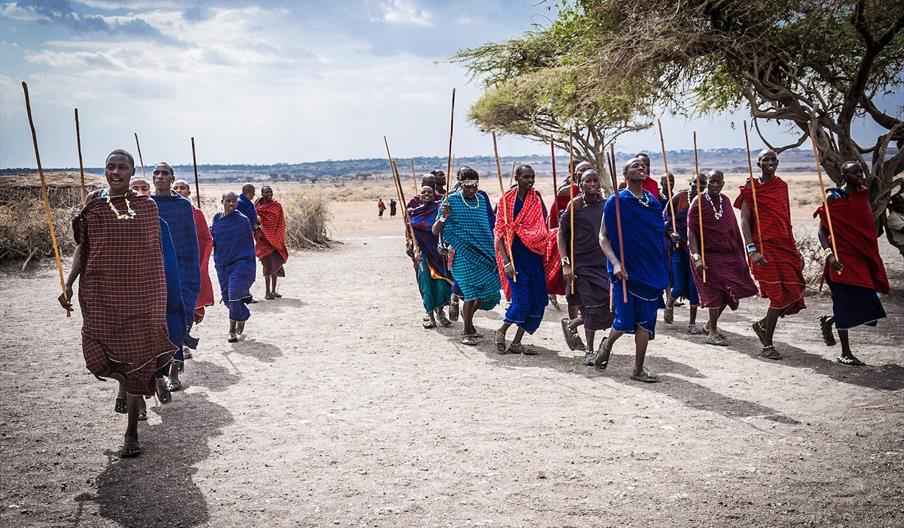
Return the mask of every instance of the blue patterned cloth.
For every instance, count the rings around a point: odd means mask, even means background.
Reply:
[[[466,301],[481,300],[481,309],[490,310],[499,303],[501,285],[495,258],[494,238],[489,222],[491,207],[484,195],[478,194],[473,199],[466,201],[459,190],[445,197],[450,205],[450,212],[443,230],[443,240],[454,248],[455,252],[452,264],[452,274]]]
[[[178,262],[180,276],[186,333],[191,329],[193,322],[193,316],[197,300],[200,293],[201,283],[199,249],[192,204],[189,200],[173,192],[170,196],[151,196],[157,205],[159,217],[168,225]],[[176,344],[181,345],[181,341]]]
[[[220,287],[222,300],[228,306],[230,321],[246,321],[251,315],[246,305],[251,299],[250,289],[255,280],[256,264],[254,240],[250,222],[246,216],[240,212],[236,211],[228,215],[221,213],[215,215],[211,229],[214,245],[213,257]]]
[[[178,261],[175,249],[167,223],[161,217],[159,221],[161,234],[161,242],[163,253],[164,272],[166,277],[167,297],[166,319],[169,338],[172,343],[181,345],[187,332],[184,323],[185,318]],[[158,369],[155,373],[155,377],[160,378],[167,374],[169,364]],[[183,362],[183,350],[181,346],[173,357],[174,362]]]
[[[258,221],[256,209],[253,201],[246,198],[243,194],[239,194],[237,201],[237,207],[238,211],[245,215],[249,220],[252,230],[256,227]]]

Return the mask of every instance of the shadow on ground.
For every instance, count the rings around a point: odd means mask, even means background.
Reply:
[[[196,466],[210,456],[209,439],[221,434],[221,429],[233,423],[232,415],[223,406],[210,402],[204,393],[185,393],[179,395],[179,399],[159,411],[163,423],[151,426],[140,425],[139,432],[144,454],[134,459],[118,459],[110,452],[112,461],[96,479],[97,495],[82,494],[75,500],[97,502],[100,516],[124,526],[143,528],[147,527],[176,526],[186,527],[204,525],[210,522],[208,507],[203,493],[192,479]]]
[[[286,311],[295,311],[300,308],[306,306],[306,303],[296,298],[283,297],[283,298],[273,300],[259,299],[259,302],[249,306],[253,316],[254,313],[282,313]],[[254,323],[252,319],[249,323]]]
[[[246,339],[246,340],[231,344],[231,353],[235,353],[252,357],[262,362],[271,363],[283,355],[281,349],[271,344],[253,339]]]
[[[741,419],[754,417],[785,424],[798,424],[796,420],[780,414],[777,410],[752,402],[727,396],[682,378],[706,378],[698,370],[688,365],[658,356],[647,356],[647,364],[662,376],[660,383],[646,384],[631,380],[630,376],[634,362],[632,336],[624,336],[617,348],[630,342],[631,354],[612,354],[607,371],[600,371],[582,364],[583,357],[560,356],[557,352],[541,346],[531,345],[540,355],[526,356],[518,354],[498,354],[494,346],[492,337],[485,337],[476,347],[463,347],[466,352],[468,348],[478,351],[499,365],[510,368],[545,368],[565,373],[578,375],[588,378],[606,377],[615,381],[670,397],[693,409],[713,412],[732,419]],[[443,335],[458,345],[459,334],[453,331],[442,331]],[[478,331],[486,336],[492,336],[494,331],[478,327]]]

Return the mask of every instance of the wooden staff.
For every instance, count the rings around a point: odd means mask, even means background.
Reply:
[[[752,165],[751,153],[746,121],[744,119],[743,124],[747,154],[748,167],[749,171],[749,180],[752,192],[753,206],[759,244],[759,252],[765,257],[764,247],[765,243],[762,237],[756,194],[756,183],[753,172]]]
[[[509,187],[510,187],[510,189],[514,182],[515,173],[517,161],[513,161],[512,165],[512,169],[510,174],[510,178]]]
[[[452,185],[451,183],[452,163],[452,147],[453,143],[454,121],[455,97],[456,90],[453,87],[452,94],[451,112],[450,121],[450,130],[448,151],[447,172],[446,176],[447,180],[446,189],[448,193]]]
[[[404,200],[404,195],[401,188],[401,183],[396,164],[391,155],[388,140],[384,135],[384,141],[391,170],[397,193],[403,209],[403,220],[405,223],[407,228],[407,232],[410,237],[414,251],[417,252],[416,240],[414,234],[413,228],[408,220],[406,203]]]
[[[620,200],[616,172],[617,170],[616,165],[614,144],[610,144],[610,149],[611,153],[608,157],[610,175],[614,191],[615,210],[616,216],[617,235],[619,243],[620,253],[619,259],[620,259],[622,271],[622,276],[621,280],[623,288],[623,303],[627,305],[627,281],[626,277],[627,273],[626,264],[624,256],[624,247],[620,209]],[[612,297],[610,292],[610,305]]]
[[[699,245],[701,260],[703,266],[702,279],[703,283],[706,283],[707,279],[705,253],[705,247],[703,230],[702,211],[702,194],[699,175],[699,166],[697,145],[696,132],[693,130],[693,139],[695,170],[695,180],[697,193],[698,211],[699,237]]]
[[[83,206],[86,204],[86,196],[87,196],[85,184],[85,177],[83,159],[80,141],[80,129],[78,108],[74,109],[77,143],[77,147],[80,171],[80,190],[81,202]]]
[[[677,234],[677,229],[674,206],[672,199],[673,194],[669,176],[669,172],[663,134],[660,120],[657,117],[657,122],[659,133],[664,167],[667,193],[667,197],[672,223],[672,230],[673,234]]]
[[[556,168],[555,151],[554,140],[551,138],[550,140],[551,152],[552,175],[553,191],[553,202],[554,204],[557,198],[557,193]]]
[[[145,166],[144,164],[137,132],[134,135],[140,163],[141,164],[142,178],[146,178],[145,170]]]
[[[28,119],[31,131],[40,181],[41,193],[42,200],[47,220],[62,291],[62,295],[65,302],[69,302],[63,271],[60,252],[55,233],[55,227],[53,221],[48,192],[42,166],[36,134],[36,130],[33,121],[27,84],[23,81],[22,83]],[[66,309],[67,317],[71,317],[71,310]]]
[[[499,184],[502,195],[500,202],[500,213],[502,216],[504,222],[508,222],[507,217],[506,194],[506,190],[504,187],[501,169],[501,165],[499,156],[496,135],[494,131],[492,133],[493,144]],[[517,282],[517,274],[514,259],[511,250],[511,245],[507,240],[507,236],[505,232],[503,232],[503,241],[506,246],[513,272],[512,283]]]
[[[821,162],[818,150],[816,144],[815,125],[815,121],[811,120],[809,124],[809,133],[813,150],[822,199],[826,217],[833,254],[836,260],[841,264],[840,260],[838,260],[838,255],[831,217],[823,180],[821,168]],[[835,272],[840,274],[841,270]]]
[[[199,187],[199,183],[198,170],[196,158],[195,142],[194,137],[191,137],[192,152],[193,160],[194,178],[196,190],[196,202],[199,209],[201,208],[201,203]]]
[[[574,180],[575,176],[574,171],[573,146],[572,136],[570,134],[569,139],[569,176],[570,180],[569,189],[569,212],[570,228],[569,249],[570,253],[572,274],[571,273],[570,285],[572,294],[574,294],[574,283],[576,259],[574,248],[574,211],[573,207],[574,199]]]
[[[415,160],[412,158],[411,162],[413,182],[415,195],[419,194],[420,190],[417,180],[416,169],[415,164]]]

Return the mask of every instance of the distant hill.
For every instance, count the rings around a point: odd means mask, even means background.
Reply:
[[[278,163],[265,165],[245,164],[207,164],[199,166],[199,180],[207,182],[272,181],[310,181],[340,179],[353,179],[362,180],[383,178],[389,174],[389,167],[386,158],[369,158],[349,160],[329,160],[294,164]],[[701,170],[719,169],[728,172],[747,172],[746,149],[733,149],[714,149],[699,151]],[[812,172],[815,167],[812,150],[800,148],[783,152],[780,157],[781,163],[780,172]],[[516,157],[504,157],[500,160],[504,174],[509,174],[513,162],[530,164],[539,175],[549,175],[551,171],[550,156],[538,155]],[[667,151],[670,171],[676,174],[689,174],[693,172],[694,155],[692,150]],[[495,175],[495,158],[488,156],[455,158],[455,167],[469,165],[482,174]],[[414,157],[417,174],[421,174],[436,169],[446,170],[447,161],[445,157]],[[191,165],[178,165],[174,167],[177,178],[193,179],[193,169]],[[411,177],[411,158],[395,159],[404,178]],[[662,174],[663,167],[660,152],[650,152],[654,174]],[[556,160],[557,172],[563,176],[568,170],[568,157],[558,156]],[[34,173],[34,168],[0,169],[0,175]],[[625,161],[635,153],[619,152],[617,158],[619,162]],[[46,171],[59,171],[78,172],[77,168],[48,168]],[[85,170],[94,174],[103,174],[103,168],[93,167]],[[892,156],[897,152],[891,148],[887,155]]]

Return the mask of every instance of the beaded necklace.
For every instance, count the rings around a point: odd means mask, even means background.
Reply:
[[[713,210],[715,219],[718,220],[722,217],[724,212],[723,209],[723,203],[721,193],[719,199],[719,206],[717,210],[711,198],[709,192],[704,193],[704,197],[709,203]]]
[[[470,206],[462,193],[461,197],[463,202],[469,209],[477,209],[480,207],[481,203],[480,199],[480,195],[479,193],[475,193],[475,197],[477,200],[477,204],[474,206]]]
[[[651,207],[651,195],[647,191],[642,189],[642,198],[637,196],[632,192],[628,189],[624,189],[629,192],[630,196],[639,202],[642,206],[647,207]]]
[[[128,220],[133,218],[136,216],[136,212],[131,208],[129,200],[126,195],[122,195],[126,206],[126,212],[119,211],[112,201],[112,197],[107,190],[103,190],[103,195],[106,200],[108,206],[114,213],[119,220]]]

